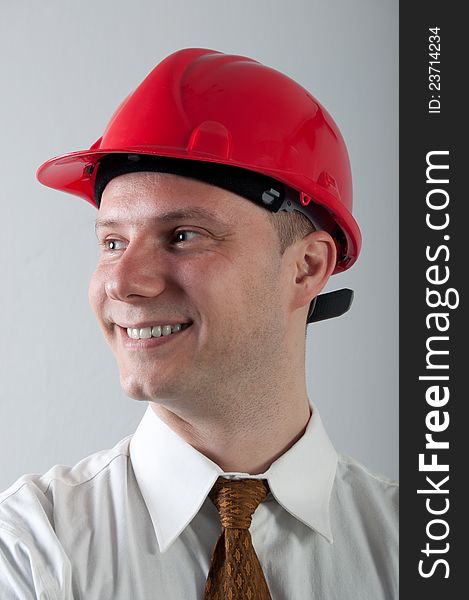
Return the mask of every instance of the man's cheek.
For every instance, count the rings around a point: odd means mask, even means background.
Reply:
[[[100,273],[97,269],[93,274],[90,281],[88,288],[88,296],[89,302],[96,316],[99,320],[100,309],[104,301],[104,286],[101,276],[100,278]]]

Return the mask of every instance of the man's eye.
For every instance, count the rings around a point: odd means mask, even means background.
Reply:
[[[125,249],[125,244],[123,241],[115,239],[106,239],[102,244],[105,250],[112,251],[116,251]]]
[[[178,230],[180,231],[176,231],[173,235],[173,242],[177,244],[186,242],[190,241],[196,237],[202,235],[197,232],[190,230]]]

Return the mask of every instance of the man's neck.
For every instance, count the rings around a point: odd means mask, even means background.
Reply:
[[[282,455],[302,437],[311,416],[311,408],[306,394],[296,398],[290,395],[288,401],[268,404],[252,402],[249,406],[255,406],[256,410],[237,411],[232,415],[228,411],[217,418],[211,414],[203,418],[185,417],[156,402],[150,402],[152,409],[172,430],[193,447],[213,461],[225,472],[240,472],[254,475],[264,473],[276,459]]]

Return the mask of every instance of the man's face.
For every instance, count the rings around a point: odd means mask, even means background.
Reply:
[[[282,290],[282,258],[279,254],[277,235],[264,209],[228,191],[189,178],[157,173],[131,173],[114,178],[105,188],[97,219],[97,234],[101,249],[100,258],[89,288],[90,301],[105,336],[118,362],[122,387],[131,397],[164,402],[169,406],[188,401],[195,412],[208,402],[215,402],[235,386],[263,385],[279,367],[282,341],[287,328],[286,297]],[[140,339],[129,338],[128,329],[143,329],[142,335],[149,336],[149,331],[167,333],[163,326],[181,324],[183,329],[169,335]]]

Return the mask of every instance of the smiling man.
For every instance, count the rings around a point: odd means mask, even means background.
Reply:
[[[351,302],[349,290],[319,295],[331,275],[351,267],[360,250],[360,234],[351,212],[351,181],[347,152],[337,126],[319,102],[293,80],[253,60],[202,49],[184,49],[162,61],[116,111],[104,135],[89,150],[51,159],[38,170],[41,183],[81,196],[97,207],[96,231],[101,254],[89,288],[90,303],[119,367],[121,385],[129,396],[149,406],[135,434],[71,467],[55,467],[42,476],[24,476],[0,496],[0,598],[225,600],[397,598],[397,485],[336,453],[307,394],[305,376],[305,327],[309,323],[343,314]]]
[[[310,412],[304,388],[303,343],[307,308],[310,300],[321,290],[335,265],[335,247],[330,235],[322,231],[313,232],[281,254],[278,234],[266,210],[233,193],[203,182],[171,174],[145,172],[125,174],[112,179],[103,192],[96,227],[102,256],[90,285],[90,300],[108,342],[117,358],[123,387],[132,398],[149,400],[155,413],[191,444],[227,471],[261,473],[287,448],[306,425]],[[296,367],[285,371],[284,356],[291,356]]]

